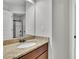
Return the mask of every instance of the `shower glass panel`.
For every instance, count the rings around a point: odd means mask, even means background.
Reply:
[[[23,23],[23,19],[21,18],[25,15],[19,14],[14,14],[13,17],[13,38],[16,38],[23,37],[24,33],[24,28],[22,27],[24,27]]]

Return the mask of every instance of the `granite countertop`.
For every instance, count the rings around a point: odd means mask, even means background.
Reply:
[[[19,45],[23,43],[19,43],[19,42],[8,45],[4,45],[3,48],[3,52],[4,50],[3,55],[3,59],[16,59],[30,52],[35,49],[36,49],[41,46],[47,43],[48,43],[48,39],[44,38],[39,38],[35,39],[27,40],[27,42],[33,42],[37,43],[33,46],[28,48],[17,48],[18,44]]]

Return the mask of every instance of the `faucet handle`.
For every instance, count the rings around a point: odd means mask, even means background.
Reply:
[[[19,42],[25,42],[27,40],[21,39],[20,38]]]

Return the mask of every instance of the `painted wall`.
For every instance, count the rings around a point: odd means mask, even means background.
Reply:
[[[74,54],[74,35],[73,35],[75,31],[74,30],[75,26],[74,28],[74,19],[75,21],[74,16],[74,11],[73,13],[74,7],[76,5],[72,4],[73,2],[72,1],[74,0],[53,0],[53,4],[52,2],[53,6],[53,22],[52,20],[53,27],[52,32],[53,30],[52,35],[53,35],[52,40],[53,40],[52,43],[52,49],[53,47],[52,52],[52,59],[75,59]]]
[[[34,5],[32,5],[32,6],[26,9],[26,34],[29,34],[34,35]]]
[[[70,18],[69,16],[70,22],[69,20],[70,26],[69,30],[70,28],[69,32],[70,30],[70,43],[69,41],[70,45],[70,50],[69,48],[70,54],[70,59],[76,59],[76,38],[73,37],[76,35],[76,0],[69,0],[69,9],[70,15],[69,13]]]
[[[41,36],[47,36],[48,37],[52,35],[52,0],[43,0],[38,2],[37,0],[36,9],[36,35]]]
[[[51,5],[52,1],[51,3],[52,0],[44,0],[40,1],[38,3],[38,0],[35,6],[34,4],[32,5],[27,9],[26,10],[26,33],[29,34],[34,34],[34,30],[36,30],[36,33],[35,34],[39,36],[48,36],[52,35],[52,31],[51,33],[52,29],[52,24],[51,26],[52,22],[52,3]],[[34,28],[35,19],[36,19],[36,28]],[[35,12],[34,10],[34,6],[36,10]],[[35,13],[36,13],[36,14],[35,15]],[[34,18],[34,17],[35,17],[36,18]]]
[[[3,13],[3,39],[5,40],[9,39],[13,37],[13,21],[12,12],[4,10]]]

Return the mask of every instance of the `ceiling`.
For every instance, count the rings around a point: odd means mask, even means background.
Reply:
[[[17,11],[17,12],[21,11],[25,11],[26,5],[26,0],[3,0],[3,8],[4,10],[13,11]]]
[[[26,0],[3,0],[3,4],[14,5],[21,6],[25,5]]]
[[[39,0],[3,0],[3,9],[6,10],[15,10],[16,8],[17,12],[19,10],[23,10],[23,8],[25,12],[25,9],[30,7],[32,4],[28,1],[33,1],[33,2],[37,1],[41,1]],[[27,3],[25,2],[27,1]]]

